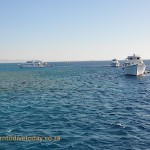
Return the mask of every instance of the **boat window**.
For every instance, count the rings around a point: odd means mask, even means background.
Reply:
[[[129,60],[132,60],[132,58],[129,58]]]
[[[137,59],[140,59],[138,56]]]

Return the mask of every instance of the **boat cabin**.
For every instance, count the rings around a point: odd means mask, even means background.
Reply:
[[[128,56],[126,59],[126,63],[142,63],[141,58],[140,56],[134,54],[133,56]]]

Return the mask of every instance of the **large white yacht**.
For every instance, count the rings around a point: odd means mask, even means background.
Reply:
[[[114,67],[119,67],[120,65],[119,61],[117,59],[113,59],[111,63],[111,66]]]
[[[127,75],[136,75],[134,76],[143,75],[144,74],[146,67],[146,66],[143,61],[142,61],[140,56],[134,54],[133,56],[129,56],[126,58],[124,66],[123,65],[124,73]]]
[[[46,66],[46,64],[48,63],[37,60],[31,60],[33,61],[28,61],[25,63],[19,64],[19,67],[24,68],[36,68],[39,67],[37,68],[42,68]]]

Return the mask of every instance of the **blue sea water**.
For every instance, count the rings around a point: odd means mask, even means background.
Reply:
[[[54,67],[42,68],[18,68],[17,64],[0,64],[0,137],[8,136],[31,137],[35,136],[40,137],[52,137],[52,140],[28,141],[0,141],[0,150],[52,150],[50,149],[59,150],[142,150],[146,150],[150,149],[150,76],[149,74],[137,77],[133,76],[125,76],[121,68],[117,68],[109,67],[110,62],[73,62],[67,63],[62,62],[58,63],[52,63]],[[150,61],[146,61],[149,71]],[[54,140],[55,137],[60,137],[60,140]]]

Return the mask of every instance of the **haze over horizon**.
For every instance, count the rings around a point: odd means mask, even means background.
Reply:
[[[0,1],[0,53],[0,60],[29,60],[38,59],[48,61],[80,61],[109,60],[116,58],[123,61],[128,55],[136,54],[140,55],[144,59],[150,59],[150,47],[149,43],[150,39],[150,8],[149,10],[150,0],[128,0],[124,1],[116,0],[78,0],[74,1],[64,0],[63,1],[59,0],[28,0],[24,1],[14,0],[6,0],[4,1]]]

